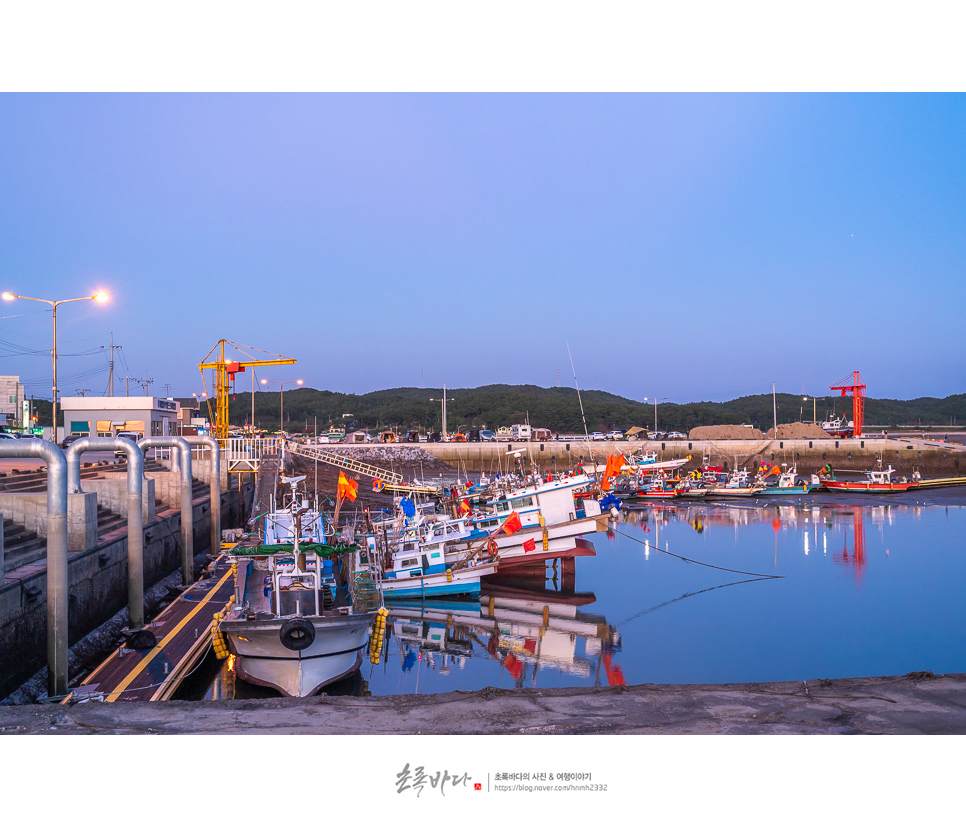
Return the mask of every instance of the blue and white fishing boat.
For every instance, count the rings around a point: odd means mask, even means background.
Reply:
[[[368,560],[375,568],[376,583],[385,599],[419,598],[467,594],[479,595],[481,578],[495,572],[497,567],[496,559],[482,546],[466,552],[457,560],[446,563],[446,544],[466,539],[467,533],[464,522],[451,520],[448,525],[443,523],[441,532],[425,525],[407,526],[391,538],[385,535],[380,539],[378,532],[365,535],[363,541]]]
[[[796,465],[780,473],[776,483],[768,484],[761,478],[757,485],[761,487],[760,495],[791,495],[804,494],[819,489],[820,482],[817,476],[813,475],[807,480],[803,477],[799,477]],[[782,468],[788,467],[784,462]]]

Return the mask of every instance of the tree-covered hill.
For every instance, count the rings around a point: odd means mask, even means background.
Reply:
[[[441,428],[441,389],[397,388],[356,395],[305,388],[284,392],[285,428],[292,431],[313,427],[317,418],[320,431],[330,425],[359,427],[371,430],[389,427],[432,429]],[[447,428],[453,432],[461,425],[494,428],[525,422],[559,432],[582,432],[583,428],[576,389],[563,387],[543,388],[530,385],[492,385],[471,389],[447,390]],[[686,431],[700,425],[747,423],[766,430],[773,422],[772,395],[768,393],[742,397],[726,402],[660,403],[658,407],[658,429]],[[867,425],[948,425],[966,419],[966,393],[943,398],[920,398],[913,400],[866,399],[866,420]],[[588,431],[623,430],[635,425],[653,429],[654,404],[635,401],[602,391],[581,391]],[[813,400],[800,395],[777,394],[779,423],[813,419]],[[255,394],[255,419],[258,427],[271,430],[279,428],[279,393]],[[828,395],[815,400],[814,409],[820,422],[830,414],[852,414],[852,399]],[[251,406],[251,393],[240,394],[230,401],[230,422],[239,426],[248,422]]]

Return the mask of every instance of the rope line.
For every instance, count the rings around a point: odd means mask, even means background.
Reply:
[[[724,567],[702,562],[684,557],[680,555],[666,550],[631,536],[617,528],[612,528],[618,533],[640,544],[646,545],[650,548],[674,557],[686,562],[707,567],[714,569],[737,574],[762,578],[775,579],[780,579],[785,577],[778,575],[772,575],[734,569]]]

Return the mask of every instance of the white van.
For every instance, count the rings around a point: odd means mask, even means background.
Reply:
[[[531,426],[528,424],[515,424],[511,426],[511,436],[514,441],[529,441],[531,438]]]

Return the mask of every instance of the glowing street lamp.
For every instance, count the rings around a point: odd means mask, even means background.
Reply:
[[[284,384],[303,386],[303,380],[279,382],[265,379],[261,379],[261,384],[278,384],[280,387],[280,430],[284,432],[284,409],[283,405],[284,399]],[[252,416],[252,422],[254,425],[254,413]]]
[[[55,301],[30,297],[3,291],[1,298],[6,301],[11,301],[15,299],[32,300],[52,305],[53,333],[53,344],[52,349],[53,371],[52,387],[53,391],[52,402],[52,418],[54,437],[54,442],[57,443],[57,403],[58,397],[57,374],[57,309],[58,305],[71,302],[91,300],[101,303],[107,302],[110,298],[106,292],[98,291],[93,296]]]

